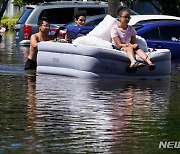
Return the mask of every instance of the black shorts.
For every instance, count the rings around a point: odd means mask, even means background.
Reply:
[[[33,60],[29,59],[28,58],[25,64],[24,70],[36,70],[37,66],[37,62]]]

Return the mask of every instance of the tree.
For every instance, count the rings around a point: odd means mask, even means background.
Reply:
[[[4,0],[2,6],[0,8],[0,21],[5,11],[9,0]]]
[[[14,0],[13,3],[14,5],[19,7],[19,11],[20,9],[24,4],[23,0]]]
[[[108,0],[108,12],[111,16],[116,17],[116,10],[120,3],[118,0]]]

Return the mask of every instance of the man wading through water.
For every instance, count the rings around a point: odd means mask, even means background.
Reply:
[[[37,56],[38,48],[37,50],[38,44],[39,42],[44,41],[49,41],[54,39],[54,37],[48,35],[50,30],[50,23],[47,18],[41,18],[38,22],[38,26],[39,32],[32,35],[30,39],[30,49],[28,58],[25,64],[25,65],[24,69],[27,70],[36,70],[37,66]]]

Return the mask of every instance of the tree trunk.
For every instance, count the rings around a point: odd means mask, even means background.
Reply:
[[[119,6],[120,4],[119,0],[108,0],[108,12],[111,16],[116,17],[116,10]]]
[[[0,21],[5,11],[9,0],[4,0],[1,8],[0,9]]]

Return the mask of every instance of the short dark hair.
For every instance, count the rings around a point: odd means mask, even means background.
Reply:
[[[50,23],[51,22],[47,19],[49,18],[43,17],[39,19],[38,22],[38,26],[43,24],[43,21]]]
[[[87,15],[85,11],[78,11],[74,17],[77,21],[79,17],[82,16],[86,17]]]
[[[116,15],[119,16],[123,13],[122,12],[126,11],[130,13],[131,15],[131,13],[130,9],[124,6],[119,6],[121,7],[118,7],[116,11]]]

